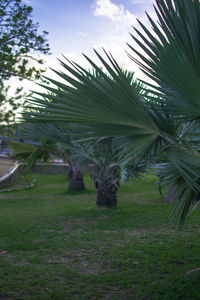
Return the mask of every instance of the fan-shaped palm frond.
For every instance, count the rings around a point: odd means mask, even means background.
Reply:
[[[133,39],[141,47],[142,51],[137,50],[134,46],[128,45],[138,57],[129,54],[129,57],[135,61],[143,72],[155,82],[152,86],[154,95],[158,91],[158,95],[164,99],[167,109],[180,116],[190,118],[195,118],[200,116],[200,102],[199,100],[200,90],[200,5],[199,0],[156,0],[157,7],[155,7],[155,11],[158,18],[158,24],[148,15],[154,34],[139,21],[139,22],[144,33],[135,28],[136,35],[132,35]]]
[[[40,111],[40,114],[32,112],[31,114],[25,115],[25,119],[31,118],[35,121],[46,120],[57,122],[63,122],[84,124],[90,126],[90,130],[97,133],[100,136],[105,135],[105,129],[108,136],[129,134],[140,135],[151,135],[155,136],[159,135],[159,130],[146,110],[142,100],[142,97],[138,95],[137,89],[130,82],[130,78],[126,76],[112,57],[106,53],[110,61],[110,65],[96,52],[97,55],[110,75],[107,75],[88,58],[86,57],[96,71],[101,74],[101,80],[76,64],[72,62],[60,62],[66,70],[71,73],[71,77],[69,76],[60,72],[55,72],[61,77],[66,80],[66,85],[62,84],[62,89],[57,90],[47,87],[51,92],[56,93],[56,96],[36,93],[44,98],[42,99],[33,99],[29,101],[36,106],[30,108]],[[59,86],[58,82],[51,80],[51,81]],[[44,100],[45,96],[49,101]],[[76,80],[72,78],[72,76],[76,78]],[[101,130],[102,125],[104,128]]]
[[[200,173],[200,155],[196,156],[194,152],[185,152],[182,148],[182,151],[176,147],[172,147],[165,152],[159,164],[155,165],[159,173],[159,179],[161,186],[167,186],[173,184],[175,196],[177,203],[176,207],[173,213],[173,220],[179,224],[183,224],[184,221],[188,213],[189,208],[193,201],[197,201],[200,189],[199,175]]]
[[[21,162],[28,168],[33,168],[38,160],[42,160],[43,162],[47,162],[50,158],[50,148],[49,142],[45,141],[44,143],[44,140],[41,144],[41,146],[35,146],[18,142],[13,142],[9,145],[11,145],[13,154],[12,153],[12,158]]]

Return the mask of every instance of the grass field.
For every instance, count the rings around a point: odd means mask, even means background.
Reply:
[[[198,208],[188,220],[181,232],[168,224],[173,205],[163,203],[155,184],[155,179],[151,178],[121,186],[118,195],[118,205],[116,209],[110,210],[96,208],[94,189],[88,177],[86,177],[86,191],[77,193],[68,192],[66,178],[62,176],[51,175],[49,176],[40,176],[35,186],[31,190],[2,193],[0,195],[0,251],[6,251],[6,253],[0,256],[0,299],[36,300],[89,299],[118,299],[122,300],[135,299],[163,299],[200,299],[200,212]]]

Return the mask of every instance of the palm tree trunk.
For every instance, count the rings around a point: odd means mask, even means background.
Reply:
[[[165,197],[163,199],[164,202],[171,203],[176,202],[175,187],[174,185],[171,185],[168,190],[168,195]]]
[[[70,178],[69,186],[69,190],[74,191],[80,191],[85,189],[85,185],[84,185],[82,172],[75,167],[72,163],[70,163],[69,180]]]
[[[116,206],[117,202],[117,191],[119,187],[119,180],[117,179],[110,178],[100,181],[96,181],[96,185],[97,197],[96,203],[98,207],[102,207],[111,208]]]

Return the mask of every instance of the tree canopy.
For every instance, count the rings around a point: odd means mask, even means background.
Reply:
[[[0,119],[7,122],[11,117],[13,113],[13,109],[17,109],[17,101],[22,96],[21,89],[16,89],[16,95],[11,98],[8,97],[8,87],[4,82],[14,76],[23,79],[39,79],[43,70],[42,70],[40,66],[44,61],[37,54],[49,54],[49,45],[46,40],[47,32],[43,31],[40,35],[39,30],[39,24],[32,21],[32,15],[33,7],[23,4],[21,0],[0,0],[0,108],[2,108],[5,103],[10,105],[11,108],[9,112],[5,113],[4,110],[0,109]]]

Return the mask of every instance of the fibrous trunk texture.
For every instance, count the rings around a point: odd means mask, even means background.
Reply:
[[[164,202],[171,203],[176,202],[176,201],[175,186],[173,185],[172,185],[169,187],[168,194],[165,198],[164,196],[163,200]]]
[[[73,166],[70,171],[69,174],[70,181],[69,186],[69,190],[74,191],[80,191],[85,189],[85,185],[84,185],[82,172],[75,167]]]
[[[97,206],[102,207],[111,208],[116,206],[117,202],[117,191],[119,187],[119,181],[112,178],[108,178],[108,179],[100,181],[96,181],[97,200],[96,202]]]

